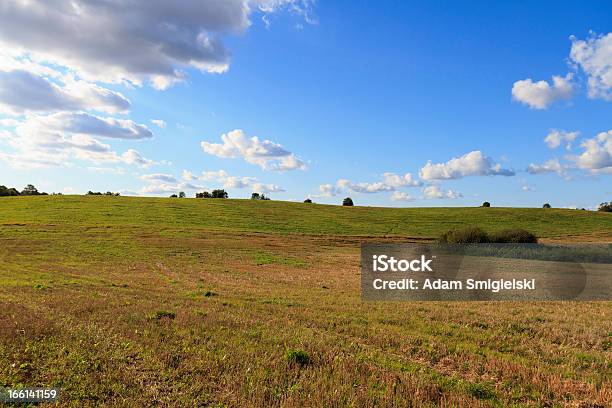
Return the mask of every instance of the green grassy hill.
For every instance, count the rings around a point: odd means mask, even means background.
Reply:
[[[610,238],[612,234],[612,214],[587,211],[559,209],[505,208],[405,208],[347,207],[274,201],[228,200],[210,200],[154,198],[65,196],[48,196],[44,197],[8,197],[0,199],[0,224],[6,225],[17,224],[65,226],[115,226],[162,230],[206,230],[364,236],[398,236],[432,238],[436,237],[446,230],[464,226],[479,226],[489,231],[518,227],[526,229],[543,238],[561,238],[577,236]]]

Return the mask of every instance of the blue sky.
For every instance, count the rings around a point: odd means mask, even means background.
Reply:
[[[83,40],[67,37],[65,27],[74,10],[40,1],[27,6],[12,1],[0,14],[0,44],[6,55],[0,61],[0,184],[21,187],[29,182],[46,191],[82,193],[88,190],[119,191],[125,194],[166,196],[183,189],[191,196],[197,191],[225,187],[233,198],[247,198],[252,191],[264,191],[274,199],[338,203],[348,195],[359,205],[404,206],[474,206],[486,200],[497,206],[571,206],[592,208],[612,197],[612,41],[611,26],[612,4],[604,2],[380,2],[350,1],[236,0],[221,13],[212,3],[182,0],[175,7],[197,7],[200,13],[152,13],[161,1],[134,10],[96,9],[89,1],[81,0],[83,24],[70,29],[83,33]],[[102,44],[88,22],[88,12],[107,25],[104,32],[122,43]],[[206,33],[212,45],[202,53],[201,33]],[[163,23],[173,26],[173,30],[151,28]],[[38,24],[43,16],[53,24]],[[222,143],[223,133],[233,141]],[[164,120],[164,128],[151,120]]]

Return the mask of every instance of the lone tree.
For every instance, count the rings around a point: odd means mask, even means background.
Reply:
[[[312,203],[312,200],[309,198],[308,198],[304,200],[304,203]]]
[[[224,198],[224,199],[228,198],[228,193],[223,189],[214,189],[211,194],[211,198]]]
[[[598,210],[598,211],[605,212],[612,212],[612,201],[610,202],[604,202],[599,205]]]
[[[185,192],[181,192],[183,191],[179,192],[178,198],[185,198],[186,196]]]
[[[547,209],[551,208],[551,205],[549,203],[545,203],[543,206],[543,208],[549,208]]]
[[[30,184],[29,184],[22,190],[21,195],[27,196],[31,196],[38,195],[40,194],[34,185]]]
[[[353,200],[349,197],[348,197],[344,199],[342,203],[343,206],[354,206]]]
[[[491,207],[491,205],[488,201],[484,201],[486,202],[483,202],[482,207],[487,207],[485,208]]]

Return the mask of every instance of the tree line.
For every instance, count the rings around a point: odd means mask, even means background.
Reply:
[[[44,192],[39,192],[35,186],[29,183],[21,192],[16,189],[11,187],[10,188],[0,184],[0,196],[28,196],[45,195],[49,195]]]

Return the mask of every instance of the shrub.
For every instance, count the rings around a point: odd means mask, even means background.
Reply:
[[[304,203],[313,203],[313,201],[309,198],[308,198],[304,200]]]
[[[178,198],[177,194],[173,194],[169,196],[171,197],[169,198]]]
[[[348,197],[344,199],[342,203],[343,206],[354,206],[353,200],[349,197]]]
[[[2,185],[0,185],[0,196],[18,196],[21,194],[14,188],[7,188],[6,186]]]
[[[612,212],[612,201],[610,202],[604,202],[599,205],[598,210],[598,211],[605,212]]]
[[[548,203],[545,203],[543,206],[543,208],[548,209],[552,208],[550,207],[552,206]]]
[[[491,207],[491,204],[487,201],[483,202],[483,203],[481,207],[483,207],[487,208]]]
[[[537,237],[533,234],[523,229],[507,229],[491,234],[490,237],[490,242],[497,243],[538,243]]]
[[[303,366],[310,364],[310,356],[306,351],[302,350],[287,350],[286,357],[287,361],[291,364],[297,364]]]
[[[468,227],[461,229],[448,231],[441,236],[439,240],[442,243],[457,244],[480,243],[485,243],[489,242],[489,238],[486,232],[480,228],[476,227]]]

